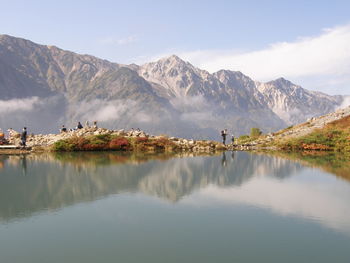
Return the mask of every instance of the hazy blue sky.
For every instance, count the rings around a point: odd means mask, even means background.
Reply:
[[[211,72],[224,68],[234,70],[239,70],[257,80],[264,81],[282,76],[291,80],[307,88],[325,91],[329,93],[350,93],[350,47],[350,13],[350,1],[281,1],[217,1],[164,1],[109,1],[105,0],[95,1],[84,0],[38,1],[0,1],[0,33],[28,39],[38,43],[52,45],[75,52],[90,54],[119,63],[141,63],[174,53],[198,66]]]

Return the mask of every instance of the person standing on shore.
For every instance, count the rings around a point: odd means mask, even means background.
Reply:
[[[226,143],[227,129],[225,129],[221,131],[221,135],[223,140],[223,144],[226,145],[225,143]]]
[[[67,132],[67,129],[63,124],[60,130],[61,133],[63,133]]]
[[[24,147],[26,147],[27,133],[27,129],[28,128],[24,127],[22,132],[21,135],[21,145]]]

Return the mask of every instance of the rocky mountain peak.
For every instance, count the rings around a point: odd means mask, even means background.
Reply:
[[[175,55],[171,55],[171,56],[159,59],[158,61],[149,63],[142,65],[143,68],[152,68],[152,71],[159,71],[161,72],[170,74],[170,76],[172,76],[176,75],[176,73],[180,71],[181,72],[188,71],[190,70],[195,71],[195,69],[190,63],[183,60],[177,56]]]
[[[176,55],[174,54],[172,55],[171,55],[167,57],[162,58],[158,61],[163,61],[169,63],[180,63],[184,64],[185,63],[189,63],[187,62],[186,62]]]
[[[253,81],[252,80],[252,79],[241,72],[239,71],[221,70],[213,74],[216,78],[217,78],[222,82],[226,84],[228,83],[239,82],[243,82],[246,84]]]
[[[167,95],[171,97],[183,97],[187,95],[191,87],[194,87],[201,80],[202,76],[204,77],[209,75],[209,73],[196,68],[188,62],[186,62],[175,55],[171,55],[173,56],[163,58],[155,62],[148,63],[141,66],[138,71],[140,75],[147,80],[155,84],[163,86],[167,89]]]
[[[285,79],[285,78],[282,77],[277,79],[266,83],[266,84],[277,88],[281,90],[288,90],[292,88],[292,87],[296,88],[300,88],[300,86],[298,86],[290,81]]]

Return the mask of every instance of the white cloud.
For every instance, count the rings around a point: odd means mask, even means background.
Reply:
[[[39,104],[39,98],[37,97],[29,97],[31,98],[18,99],[4,100],[0,100],[0,114],[5,114],[14,112],[19,111],[30,111],[34,109],[35,105]]]
[[[131,101],[126,101],[124,102],[117,100],[108,101],[97,99],[90,101],[84,101],[72,108],[78,118],[80,119],[89,120],[94,121],[92,120],[97,120],[103,122],[117,120],[122,116],[124,116],[128,110],[129,107],[133,107],[135,103]]]
[[[108,101],[99,99],[95,99],[91,101],[84,101],[72,107],[71,111],[75,113],[75,118],[78,120],[86,120],[102,122],[109,122],[118,121],[122,119],[132,118],[133,122],[146,123],[150,122],[155,123],[156,119],[152,117],[152,113],[141,110],[138,106],[136,101],[130,100],[116,100]]]
[[[174,108],[182,112],[179,119],[186,121],[194,121],[192,120],[201,121],[205,121],[205,122],[218,120],[213,113],[216,107],[210,103],[201,95],[194,96],[180,97],[171,99],[170,101]]]
[[[209,103],[206,100],[202,95],[199,95],[195,96],[177,97],[170,100],[173,106],[177,109],[182,110],[186,109],[187,110],[196,110],[194,109],[201,110],[207,108]]]
[[[275,43],[263,49],[250,51],[228,50],[200,50],[181,52],[170,52],[176,53],[182,58],[200,68],[213,72],[224,69],[241,71],[255,80],[262,81],[267,81],[281,77],[289,79],[306,88],[332,93],[350,94],[350,24],[329,29],[324,29],[321,34],[317,36],[300,38],[292,42],[287,42]],[[162,53],[162,56],[171,55]],[[159,58],[158,55],[152,58]]]
[[[290,42],[276,43],[265,49],[255,51],[239,53],[231,53],[228,51],[222,53],[218,52],[217,53],[210,51],[184,53],[183,57],[198,65],[212,72],[225,68],[240,70],[257,79],[267,80],[284,75],[293,77],[306,76],[318,74],[333,74],[342,75],[348,73],[350,68],[350,25],[324,30],[322,34],[315,37],[301,38],[294,42]]]
[[[346,96],[343,101],[342,104],[336,109],[342,109],[347,107],[350,106],[350,96]]]

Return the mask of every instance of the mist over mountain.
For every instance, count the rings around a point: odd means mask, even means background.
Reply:
[[[332,96],[318,92],[309,91],[282,78],[265,83],[256,82],[238,71],[221,70],[213,74],[195,67],[175,55],[142,65],[125,65],[114,63],[88,55],[82,55],[60,49],[53,46],[39,45],[27,40],[0,34],[0,127],[4,129],[11,127],[17,129],[27,125],[32,132],[57,132],[62,123],[69,127],[74,127],[77,121],[98,121],[100,126],[117,129],[138,127],[154,134],[165,133],[176,136],[199,138],[217,138],[219,130],[227,128],[236,135],[248,133],[251,127],[260,127],[264,132],[273,131],[303,121],[310,117],[322,115],[332,111],[344,102],[345,96]]]

